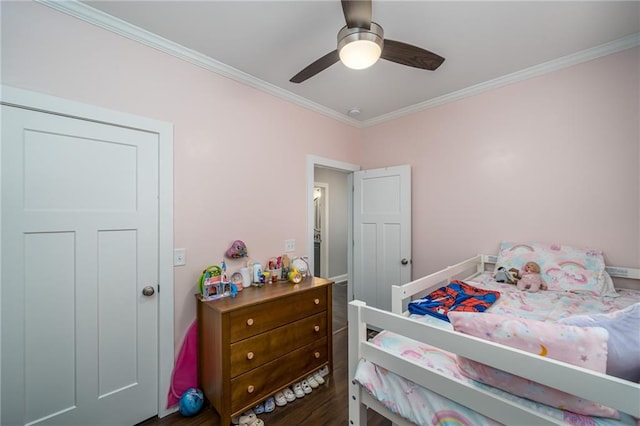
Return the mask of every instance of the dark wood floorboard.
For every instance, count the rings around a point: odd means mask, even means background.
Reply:
[[[348,425],[348,379],[347,328],[343,329],[334,333],[333,345],[334,359],[334,370],[326,382],[310,394],[283,407],[277,407],[273,413],[261,414],[257,416],[264,421],[266,426],[285,426],[304,425],[309,426],[332,425],[341,426]],[[155,418],[145,421],[139,425],[143,426],[169,425],[176,426],[222,426],[218,414],[211,408],[207,408],[195,417],[185,417],[176,413],[161,419]],[[371,410],[368,410],[368,425],[375,426],[390,426],[391,422]]]
[[[344,282],[339,284],[334,284],[332,288],[332,293],[333,305],[332,303],[333,315],[333,331],[335,332],[347,326],[347,283]]]

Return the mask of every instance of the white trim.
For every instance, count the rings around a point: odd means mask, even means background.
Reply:
[[[348,282],[348,274],[343,274],[338,276],[330,277],[329,280],[330,280],[337,284],[340,283],[344,282]]]
[[[436,107],[468,97],[476,95],[511,84],[539,76],[591,60],[640,45],[640,33],[636,33],[611,42],[572,54],[537,65],[456,91],[404,108],[377,117],[363,122],[363,127],[369,127],[412,114],[427,109]]]
[[[307,174],[306,178],[307,188],[307,253],[313,253],[314,208],[313,201],[313,197],[315,177],[315,167],[320,166],[348,173],[347,180],[347,192],[352,187],[353,177],[352,179],[353,172],[361,169],[359,165],[338,161],[309,154],[307,156]],[[347,264],[348,275],[350,278],[352,271],[352,213],[352,197],[348,196],[347,226],[348,230],[348,266]],[[351,279],[349,279],[348,292],[348,300],[352,299],[352,290]],[[309,269],[314,270],[313,256],[310,256]]]
[[[361,122],[343,114],[267,82],[207,56],[194,50],[188,48],[115,17],[76,0],[61,1],[55,0],[34,0],[39,3],[102,28],[173,56],[205,69],[275,96],[355,127],[362,127]]]
[[[370,127],[424,110],[442,105],[507,85],[591,60],[640,45],[640,32],[588,49],[466,88],[364,121],[359,121],[298,95],[257,78],[193,50],[166,39],[78,1],[34,0],[42,4],[120,35],[234,80],[342,122],[358,128]]]
[[[329,184],[322,182],[314,182],[314,193],[316,187],[322,188],[322,197],[324,198],[322,202],[322,217],[321,240],[321,256],[320,254],[321,261],[320,276],[325,278],[329,276],[329,258],[328,260],[330,239],[329,234],[330,227],[329,208]],[[314,249],[314,255],[309,254],[309,257],[313,257],[315,265],[315,246]],[[315,236],[315,230],[313,235]],[[314,241],[315,244],[315,237]]]
[[[102,108],[44,94],[2,85],[0,89],[0,100],[3,104],[109,124],[115,124],[158,134],[159,146],[159,251],[158,255],[159,265],[158,276],[160,289],[159,293],[158,322],[158,416],[162,418],[173,411],[166,409],[167,396],[174,364],[174,293],[173,270],[173,124]]]

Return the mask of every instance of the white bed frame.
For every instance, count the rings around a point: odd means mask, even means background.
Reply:
[[[509,347],[427,324],[408,318],[404,308],[412,296],[422,296],[448,283],[453,279],[470,279],[484,272],[487,265],[496,263],[496,256],[479,255],[460,263],[401,286],[392,286],[392,313],[368,306],[364,302],[356,300],[349,303],[348,312],[349,354],[349,425],[366,425],[367,420],[366,409],[370,408],[399,425],[412,425],[407,420],[391,412],[353,380],[359,360],[364,358],[420,385],[486,416],[507,425],[555,425],[563,422],[488,392],[455,381],[367,342],[367,328],[389,330],[416,340],[561,390],[620,410],[640,418],[640,385],[631,382]],[[640,280],[640,269],[608,267],[607,270],[612,277],[620,277]]]

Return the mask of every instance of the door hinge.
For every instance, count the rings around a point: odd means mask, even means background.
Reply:
[[[158,294],[160,291],[160,284],[158,284],[157,286]]]

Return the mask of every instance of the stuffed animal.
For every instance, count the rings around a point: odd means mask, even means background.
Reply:
[[[517,288],[523,291],[536,292],[539,290],[546,290],[547,287],[540,273],[541,270],[539,265],[534,262],[527,262],[524,266],[522,272],[521,277],[517,284]]]
[[[235,259],[246,257],[248,256],[247,248],[244,242],[240,240],[235,240],[231,247],[227,250],[225,254],[228,258]]]
[[[510,268],[509,271],[514,280],[513,284],[516,284],[519,279],[521,278],[519,269],[514,268]]]
[[[509,270],[507,270],[503,267],[498,267],[494,276],[494,280],[498,282],[512,284],[516,284],[519,277],[516,269],[512,268]]]

